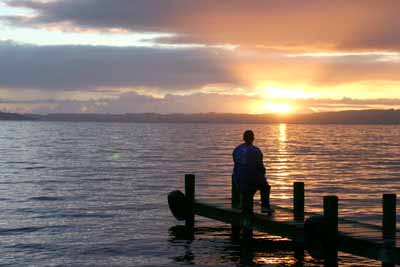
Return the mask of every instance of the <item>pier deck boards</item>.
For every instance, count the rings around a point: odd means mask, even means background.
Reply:
[[[382,231],[382,227],[368,223],[364,223],[352,220],[346,219],[339,219],[339,232],[346,235],[357,238],[366,238],[370,240],[378,243],[383,242]],[[268,216],[268,220],[273,220],[279,222],[289,222],[293,221],[293,209],[284,207],[276,206],[272,206],[275,210],[272,216]],[[231,199],[227,197],[223,198],[202,198],[196,201],[198,202],[223,208],[228,209],[231,207]],[[260,213],[260,201],[254,201],[254,205],[255,213]],[[305,219],[306,219],[312,216],[321,215],[321,214],[309,212],[305,212]],[[396,238],[396,247],[400,247],[400,238]],[[400,237],[400,232],[397,230],[397,236]]]
[[[392,262],[396,264],[400,264],[400,249],[399,242],[396,243],[395,247],[385,250],[381,227],[353,221],[339,220],[338,250],[355,255],[382,261],[390,257]],[[254,220],[253,229],[262,232],[277,235],[294,240],[302,240],[302,233],[304,225],[303,221],[296,221],[293,217],[293,210],[289,208],[274,206],[275,212],[271,215],[263,214],[259,212],[259,203],[255,202]],[[204,217],[231,224],[233,223],[240,224],[241,209],[231,209],[231,200],[228,198],[212,198],[208,199],[204,198],[195,200],[195,214]],[[305,219],[318,214],[314,213],[305,213]]]
[[[304,212],[304,183],[296,181],[293,185],[293,208],[274,206],[275,212],[271,215],[260,213],[260,203],[255,203],[252,197],[241,195],[232,181],[231,198],[196,199],[195,194],[195,176],[188,173],[185,177],[185,194],[186,200],[181,204],[188,208],[185,218],[186,226],[190,233],[194,233],[195,221],[195,215],[204,217],[226,223],[231,225],[232,236],[236,238],[241,235],[243,241],[251,241],[253,237],[253,230],[287,238],[293,241],[295,249],[295,257],[300,260],[304,258],[304,249],[310,239],[316,242],[318,250],[322,252],[327,266],[337,266],[338,251],[377,260],[382,262],[382,266],[389,267],[400,265],[400,246],[397,237],[399,233],[396,227],[396,210],[397,196],[393,194],[384,194],[382,200],[382,226],[373,225],[343,218],[339,218],[339,198],[335,196],[323,196],[323,214]],[[241,199],[243,210],[238,208]],[[315,229],[319,229],[318,233],[311,234]],[[305,229],[305,225],[310,226]]]
[[[382,227],[347,219],[340,218],[338,208],[339,200],[337,196],[323,196],[323,215],[304,211],[304,182],[295,182],[293,188],[293,209],[284,207],[274,206],[275,212],[271,215],[260,213],[260,203],[255,203],[251,196],[241,196],[236,187],[232,182],[231,198],[196,199],[195,194],[195,176],[188,174],[185,178],[185,194],[188,207],[186,221],[186,226],[193,234],[195,225],[195,215],[200,216],[230,224],[233,236],[242,235],[242,241],[250,241],[253,237],[253,230],[291,239],[300,258],[304,257],[304,247],[310,239],[317,242],[317,248],[323,252],[325,262],[330,266],[336,266],[338,251],[381,261],[383,266],[390,267],[400,264],[400,251],[399,242],[396,242],[396,237],[399,233],[396,227],[396,194],[383,194]],[[312,234],[304,225],[311,225],[312,232],[319,228],[318,234]],[[239,209],[240,198],[242,199],[243,209]]]
[[[372,241],[379,243],[384,241],[382,234],[382,228],[379,226],[366,223],[362,223],[355,221],[343,219],[339,219],[339,232],[342,234],[357,238],[358,237],[362,238],[366,238]],[[294,222],[292,209],[278,206],[273,206],[275,212],[270,216],[265,214],[261,214],[259,202],[255,201],[254,203],[255,207],[255,215],[260,216],[265,219],[270,221],[292,223]],[[202,206],[202,204],[213,206],[217,208],[227,209],[231,209],[231,203],[229,198],[220,199],[210,198],[204,198],[196,200],[196,204],[201,204],[198,206]],[[315,213],[305,213],[305,219],[319,214]],[[400,240],[396,239],[396,247],[400,247]],[[231,220],[227,219],[230,224]],[[235,211],[240,212],[238,209]]]

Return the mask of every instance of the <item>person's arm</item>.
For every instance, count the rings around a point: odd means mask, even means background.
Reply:
[[[232,159],[234,164],[236,164],[236,154],[237,148],[235,148],[232,153]]]
[[[263,155],[261,151],[259,150],[258,149],[259,154],[258,152],[259,156],[257,158],[257,169],[259,174],[260,172],[260,175],[265,176],[266,172],[266,169],[264,165],[263,159]]]
[[[232,153],[233,165],[232,175],[233,181],[236,186],[240,186],[239,185],[237,170],[237,158],[236,160],[237,154],[236,156],[237,152],[237,148],[235,148]]]

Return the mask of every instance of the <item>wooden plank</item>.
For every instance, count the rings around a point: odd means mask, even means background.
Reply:
[[[367,227],[361,227],[354,223],[349,223],[345,224],[340,224],[339,227],[341,232],[355,236],[360,236],[364,233],[366,234],[365,238],[370,236],[374,239],[379,239],[380,232],[374,229],[371,229]],[[293,216],[289,209],[280,207],[273,207],[276,208],[276,212],[271,216],[264,215],[268,220],[278,222],[289,223],[293,222]],[[219,203],[220,204],[204,203],[217,208],[228,209],[230,206]],[[209,202],[209,200],[206,201]],[[199,202],[201,201],[196,201]]]
[[[303,223],[291,221],[282,222],[273,220],[273,217],[263,214],[255,213],[252,218],[253,228],[256,230],[277,235],[288,238],[293,239],[297,236],[299,226],[302,229]],[[206,203],[202,203],[196,200],[195,205],[195,213],[200,216],[220,221],[231,224],[239,224],[241,219],[241,210],[221,207]]]
[[[344,221],[346,222],[339,224],[339,230],[343,233],[349,235],[353,237],[361,237],[366,239],[370,239],[373,241],[381,243],[383,240],[381,237],[381,232],[380,232],[382,228],[378,226],[372,227],[368,224]],[[292,222],[292,215],[288,208],[284,208],[275,206],[276,212],[269,219],[279,222]],[[224,207],[226,205],[217,205],[220,207]]]
[[[342,232],[339,232],[338,237],[338,246],[340,251],[360,256],[377,260],[384,260],[387,262],[392,262],[396,264],[400,264],[400,248],[390,248],[384,251],[382,243],[375,240],[368,239],[368,237],[351,236]],[[300,233],[302,232],[303,226],[303,222],[287,221],[276,221],[277,217],[255,213],[253,216],[253,228],[259,231],[281,236],[287,238],[294,240],[299,238]],[[241,217],[241,210],[237,209],[226,208],[221,205],[216,206],[212,204],[195,201],[195,212],[197,215],[220,221],[227,223],[240,223]],[[377,231],[372,233],[380,234]]]
[[[359,235],[365,233],[375,237],[379,237],[379,239],[383,239],[382,236],[381,232],[374,229],[363,227],[359,227],[355,225],[339,225],[339,229],[341,232],[350,234],[355,235]]]
[[[339,250],[344,252],[359,256],[377,260],[382,261],[391,262],[396,264],[400,264],[400,248],[392,248],[385,251],[382,244],[377,243],[370,240],[358,237],[357,238],[346,235],[339,233]]]
[[[255,229],[268,233],[273,234],[292,239],[296,239],[298,234],[303,228],[304,224],[299,222],[291,221],[279,221],[273,220],[270,216],[262,214],[254,214],[254,221],[253,221]]]
[[[241,214],[241,210],[237,209],[231,209],[218,206],[207,203],[203,203],[196,201],[195,202],[195,214],[204,217],[220,221],[225,223],[229,223],[240,224]]]
[[[338,249],[343,252],[359,256],[400,265],[400,248],[385,248],[381,232],[379,231],[380,227],[371,227],[367,224],[359,224],[356,222],[347,222],[339,224],[338,243]],[[265,214],[254,213],[252,219],[252,225],[253,229],[263,232],[295,240],[301,240],[304,226],[303,222],[293,220],[293,215],[289,208],[274,207],[276,211],[272,217]],[[210,199],[205,202],[196,200],[194,209],[197,215],[227,223],[239,225],[241,220],[242,213],[240,209],[234,209],[230,208],[231,203],[209,203]]]

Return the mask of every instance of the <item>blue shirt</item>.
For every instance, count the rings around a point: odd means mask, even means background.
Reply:
[[[259,148],[251,144],[243,143],[234,149],[233,154],[232,154],[234,163],[233,174],[234,181],[237,186],[242,193],[254,193],[259,186],[266,184],[266,180],[265,175],[266,171],[263,162],[263,155]]]

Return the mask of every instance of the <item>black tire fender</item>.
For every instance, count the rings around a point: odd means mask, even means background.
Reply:
[[[169,207],[173,215],[177,220],[181,221],[187,219],[189,215],[190,211],[189,202],[185,194],[178,190],[177,190],[170,192],[168,195],[168,201]]]

